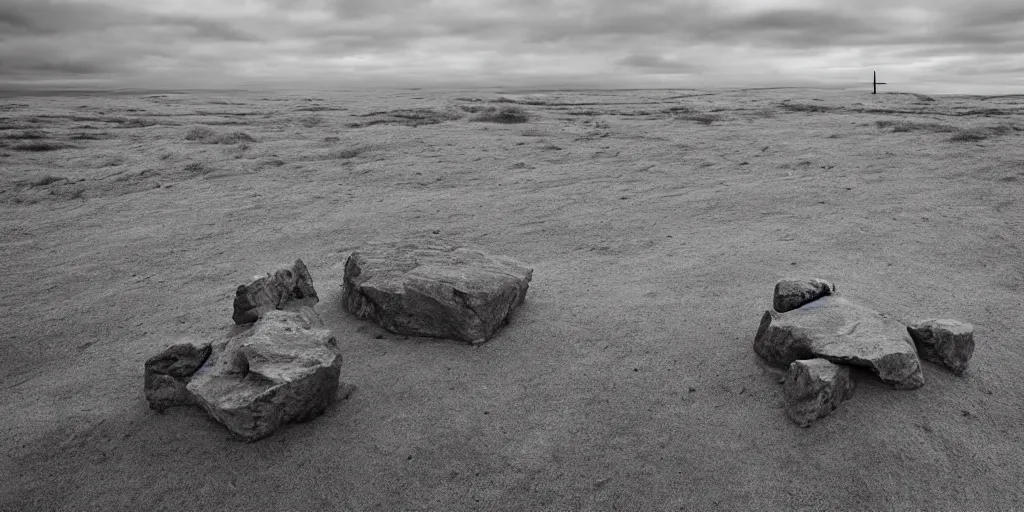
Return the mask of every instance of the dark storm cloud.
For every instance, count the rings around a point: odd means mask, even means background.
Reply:
[[[688,63],[672,60],[659,55],[639,54],[632,54],[628,56],[620,59],[616,63],[622,66],[633,68],[646,71],[657,71],[671,73],[691,73],[697,71],[698,67]]]
[[[85,4],[60,4],[47,0],[5,0],[0,6],[0,29],[11,35],[47,35],[94,30],[124,22],[128,16],[124,11],[103,5]]]
[[[0,5],[0,29],[9,36],[78,34],[121,26],[152,27],[176,27],[188,30],[190,36],[229,41],[253,41],[257,38],[222,21],[207,19],[195,14],[169,15],[157,15],[115,7],[99,3],[78,3],[56,2],[52,0],[4,0]]]
[[[420,75],[427,83],[438,77],[500,78],[511,73],[526,81],[530,76],[605,77],[610,73],[639,76],[725,73],[755,80],[778,72],[843,75],[864,73],[862,66],[916,66],[932,74],[959,73],[973,68],[961,61],[996,56],[975,67],[994,75],[1023,66],[1024,2],[1015,0],[681,0],[195,0],[150,3],[139,0],[0,0],[0,73],[103,74],[143,75],[157,69],[169,74],[176,69],[230,75],[241,70],[253,77],[279,73],[284,69],[297,78],[342,72],[347,78],[371,77],[385,81],[389,70],[410,80]],[[72,52],[55,51],[55,46],[73,48]]]
[[[224,22],[202,18],[197,16],[155,16],[148,19],[149,23],[155,26],[165,26],[186,29],[189,36],[199,38],[231,42],[256,42],[264,39],[252,33],[232,26]]]

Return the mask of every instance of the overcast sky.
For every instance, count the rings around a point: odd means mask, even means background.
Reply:
[[[347,88],[369,85],[398,86],[495,86],[680,87],[848,84],[870,81],[872,69],[892,88],[925,92],[1024,91],[1024,0],[210,0],[0,0],[0,82],[47,83],[125,87],[249,87],[263,85]]]

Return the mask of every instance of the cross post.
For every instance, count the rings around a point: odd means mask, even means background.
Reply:
[[[877,94],[877,85],[886,85],[886,83],[881,82],[877,82],[877,73],[873,71],[873,93],[871,94]]]

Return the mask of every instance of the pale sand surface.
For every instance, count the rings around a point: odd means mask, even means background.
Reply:
[[[0,510],[694,510],[698,509],[1003,510],[1024,508],[1023,380],[1024,204],[1024,97],[937,97],[800,89],[738,91],[396,91],[288,93],[235,92],[6,96],[0,110],[0,243],[6,268],[0,303]],[[178,335],[221,338],[230,331],[234,287],[297,258],[307,262],[321,299],[318,308],[337,335],[344,356],[343,379],[359,389],[320,418],[252,444],[238,442],[197,408],[150,412],[142,394],[143,361]],[[903,321],[939,316],[974,323],[977,347],[970,371],[962,379],[926,362],[923,389],[892,391],[858,372],[855,398],[809,429],[798,429],[782,412],[778,371],[761,364],[750,345],[776,279],[801,275],[833,280],[843,294]],[[518,258],[536,270],[527,299],[509,326],[482,347],[392,335],[339,310],[344,257],[364,243],[435,240]],[[532,121],[513,125],[472,122],[460,106],[488,106],[501,95],[525,102]],[[463,118],[415,128],[396,124],[347,125],[388,116],[359,116],[402,108],[462,112]],[[984,140],[951,142],[952,132],[879,128],[879,119],[964,127],[1005,127]],[[201,123],[221,132],[244,131],[256,140],[243,145],[188,142],[184,134]],[[41,153],[16,149],[24,129],[44,130],[44,141],[69,143],[71,148]],[[710,125],[671,116],[680,106],[720,117]]]

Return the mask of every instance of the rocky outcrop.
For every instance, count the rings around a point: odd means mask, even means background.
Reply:
[[[909,325],[908,331],[916,346],[921,358],[948,367],[955,375],[962,375],[967,369],[975,347],[972,325],[949,319],[929,319]]]
[[[247,285],[241,285],[237,288],[233,306],[233,319],[236,324],[245,324],[257,321],[268,311],[279,310],[293,310],[302,307],[313,307],[319,300],[307,268],[301,259],[297,259],[291,268],[282,268],[267,276],[259,277]]]
[[[269,310],[262,313],[262,318],[249,330],[214,344],[209,359],[192,377],[186,389],[212,417],[226,426],[235,435],[250,442],[269,435],[286,423],[309,420],[323,413],[337,393],[342,359],[335,339],[329,330],[320,328],[321,320],[310,307],[298,311]]]
[[[923,386],[924,380],[917,352],[905,326],[868,308],[851,302],[839,296],[825,296],[788,312],[765,311],[754,341],[754,350],[769,363],[782,367],[789,366],[794,360],[824,358],[834,363],[866,367],[875,373],[879,379],[898,389],[913,389]]]
[[[194,396],[185,389],[192,377],[207,360],[211,353],[211,344],[187,339],[183,339],[165,349],[145,362],[144,371],[144,392],[150,408],[161,412],[170,407],[195,404]]]
[[[790,311],[825,296],[834,294],[836,290],[833,283],[819,279],[810,279],[808,280],[782,280],[776,283],[773,296],[773,307],[776,311],[781,313]]]
[[[345,263],[342,305],[345,309],[359,318],[372,320],[391,332],[407,335],[447,338],[477,344],[489,340],[524,300],[532,277],[532,270],[511,259],[464,248],[438,247],[421,247],[409,245],[396,247],[374,247],[352,253]]]
[[[826,416],[836,409],[840,403],[852,397],[854,389],[854,383],[850,376],[849,368],[836,365],[824,359],[799,360],[792,362],[784,378],[783,388],[785,399],[785,410],[790,419],[802,427],[806,427],[815,421]]]

